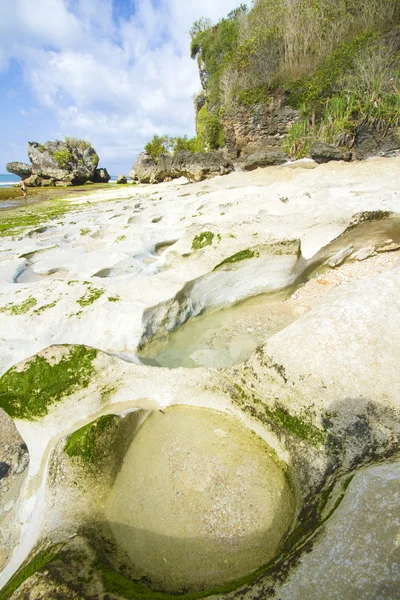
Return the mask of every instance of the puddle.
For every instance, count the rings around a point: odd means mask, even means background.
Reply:
[[[201,367],[218,368],[227,367],[242,363],[250,357],[258,346],[268,337],[273,335],[291,323],[298,317],[293,306],[285,303],[276,296],[262,295],[221,310],[192,318],[163,341],[153,341],[145,347],[145,353],[137,355],[144,364],[172,368],[184,367],[191,368]]]
[[[295,502],[286,474],[273,452],[266,443],[232,417],[216,411],[185,406],[175,406],[165,411],[152,413],[139,430],[129,448],[105,506],[106,515],[116,541],[131,559],[136,576],[146,578],[156,589],[174,593],[206,589],[250,574],[273,558],[280,547],[293,521]]]
[[[382,254],[400,251],[400,215],[379,212],[374,213],[361,213],[340,236],[322,248],[311,259],[306,260],[300,255],[293,260],[293,256],[276,253],[261,259],[262,246],[237,267],[228,265],[190,282],[171,300],[147,310],[143,318],[144,332],[139,345],[139,358],[145,364],[170,368],[187,367],[223,368],[242,363],[252,355],[258,345],[299,318],[301,312],[308,312],[292,302],[285,302],[289,295],[320,274],[335,272],[349,260],[360,266],[366,258],[377,261]],[[330,287],[331,283],[323,279],[319,282]],[[219,307],[228,301],[232,303],[224,308]],[[357,266],[357,270],[363,272],[365,267]],[[241,301],[240,295],[249,299]],[[270,291],[266,293],[269,284]]]

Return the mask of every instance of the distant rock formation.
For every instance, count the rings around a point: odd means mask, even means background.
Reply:
[[[174,155],[161,155],[155,160],[148,154],[144,152],[140,154],[130,172],[130,178],[141,183],[158,183],[184,176],[191,181],[201,181],[210,177],[227,174],[234,170],[233,164],[226,160],[220,152],[199,153],[193,154],[190,152],[184,151]]]
[[[117,184],[127,184],[127,178],[125,174],[119,174],[117,178]]]
[[[96,183],[108,183],[111,178],[106,168],[98,168],[95,173],[94,175],[93,182]]]
[[[55,185],[63,186],[84,184],[88,181],[94,181],[99,160],[97,153],[91,145],[83,140],[67,137],[64,142],[60,141],[50,141],[43,145],[36,142],[28,142],[28,155],[31,162],[31,167],[22,163],[8,163],[6,167],[8,171],[27,178],[25,182],[27,186]],[[108,172],[104,171],[103,175]]]

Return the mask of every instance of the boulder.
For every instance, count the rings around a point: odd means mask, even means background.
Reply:
[[[93,180],[99,160],[95,151],[86,141],[67,138],[65,142],[58,141],[52,142],[48,142],[44,145],[33,142],[28,142],[28,155],[32,165],[32,170],[33,174],[46,179],[52,178],[59,182],[70,183],[74,185],[84,184],[89,180]]]
[[[67,138],[64,142],[58,141],[50,141],[43,145],[36,142],[28,142],[28,155],[32,165],[16,162],[7,163],[7,170],[24,178],[28,186],[53,185],[80,185],[94,179],[99,159],[97,154],[91,145],[83,140]]]
[[[93,179],[94,184],[95,183],[108,183],[111,178],[106,168],[97,168],[95,172]]]
[[[130,178],[141,183],[157,183],[177,178],[184,176],[191,181],[201,181],[210,177],[227,174],[234,170],[233,165],[223,157],[222,153],[218,152],[200,153],[193,154],[187,151],[183,151],[173,156],[169,155],[160,155],[155,161],[148,153],[141,153],[130,171]]]
[[[7,163],[6,167],[7,171],[16,175],[22,178],[22,179],[26,179],[32,175],[32,165],[27,164],[25,163],[14,161],[15,162],[11,162]]]
[[[355,139],[355,155],[358,160],[363,160],[371,156],[382,156],[389,155],[394,151],[400,149],[400,131],[394,131],[384,135],[375,130],[374,130],[361,125],[357,129]]]
[[[247,171],[251,171],[259,167],[264,167],[283,164],[289,160],[288,155],[278,150],[276,151],[272,151],[260,152],[250,155],[245,161],[242,166],[243,170]]]
[[[127,184],[127,178],[125,174],[119,174],[117,178],[117,184]]]
[[[319,141],[315,141],[312,145],[310,151],[310,157],[320,164],[325,163],[331,161],[341,161],[341,160],[349,162],[352,158],[352,152],[345,152],[335,146]]]

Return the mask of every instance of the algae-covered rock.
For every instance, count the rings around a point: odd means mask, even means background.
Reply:
[[[9,415],[14,418],[32,420],[45,416],[50,406],[71,393],[75,389],[87,386],[93,373],[93,368],[92,364],[98,352],[94,349],[79,345],[70,349],[58,346],[38,354],[17,367],[13,367],[0,378],[0,407]]]

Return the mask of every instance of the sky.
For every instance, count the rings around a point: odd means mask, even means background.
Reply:
[[[106,167],[111,174],[128,173],[137,155],[154,134],[194,135],[193,95],[201,90],[196,61],[189,57],[190,27],[199,17],[209,17],[214,23],[240,4],[240,0],[34,0],[0,0],[0,173],[6,173],[5,163],[15,160],[27,162],[27,141],[36,141],[41,143],[70,136],[89,140],[100,157],[99,166]]]

